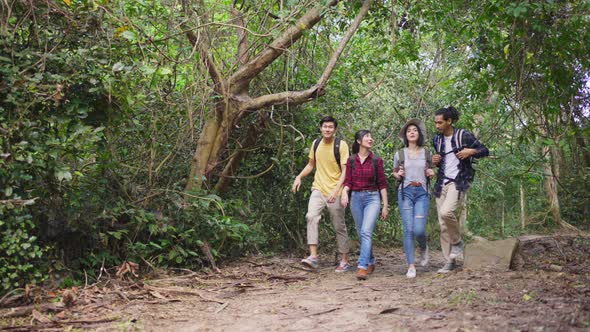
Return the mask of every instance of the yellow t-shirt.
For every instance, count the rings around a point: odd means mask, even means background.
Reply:
[[[336,187],[341,175],[341,170],[338,166],[334,154],[334,140],[329,144],[325,144],[324,140],[321,141],[315,153],[316,160],[315,161],[315,167],[316,169],[312,189],[316,189],[321,191],[324,196],[329,196]],[[345,141],[341,140],[340,145],[340,160],[343,169],[349,157],[349,147]],[[309,155],[309,160],[314,160],[313,141],[312,144]]]

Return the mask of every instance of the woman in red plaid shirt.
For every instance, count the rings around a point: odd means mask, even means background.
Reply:
[[[387,183],[384,171],[383,160],[371,151],[374,141],[369,130],[361,130],[356,133],[352,149],[353,154],[349,157],[346,167],[346,173],[343,191],[341,197],[341,203],[344,208],[349,204],[349,192],[351,192],[350,202],[351,210],[360,242],[360,253],[358,261],[357,279],[364,280],[374,271],[376,262],[372,250],[372,236],[379,213],[380,207],[382,219],[386,219],[388,215]],[[381,198],[383,202],[383,207],[381,207]]]

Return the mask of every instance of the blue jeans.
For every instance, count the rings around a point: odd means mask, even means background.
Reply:
[[[423,251],[427,246],[426,229],[427,216],[430,202],[428,192],[422,187],[407,186],[403,190],[403,197],[401,189],[398,192],[398,204],[403,223],[404,238],[403,239],[403,246],[408,264],[414,264],[414,237],[418,242],[420,247]]]
[[[351,197],[351,210],[360,242],[360,255],[358,261],[358,268],[367,270],[369,264],[374,264],[375,260],[372,249],[372,236],[380,210],[381,202],[379,191],[373,191],[369,192],[363,191],[353,191]]]

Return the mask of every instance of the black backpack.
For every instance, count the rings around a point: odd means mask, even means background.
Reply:
[[[341,139],[337,137],[335,137],[334,146],[334,156],[339,168],[341,169],[341,161],[340,150],[339,152],[340,147]],[[319,137],[321,138],[315,140],[314,143],[313,147],[314,155],[314,160],[317,160],[315,155],[318,147],[323,137]]]

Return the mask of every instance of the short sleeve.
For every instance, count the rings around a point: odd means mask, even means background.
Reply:
[[[348,145],[345,141],[341,141],[340,146],[340,161],[342,165],[346,165],[350,155],[349,153],[349,149]]]

